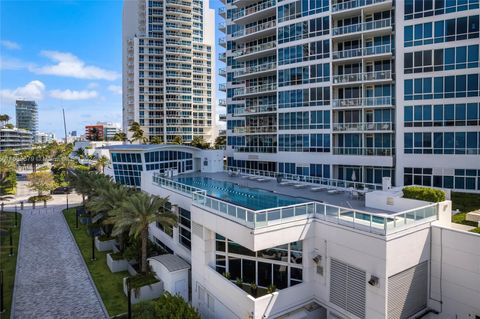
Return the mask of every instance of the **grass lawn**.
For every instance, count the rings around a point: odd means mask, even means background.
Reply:
[[[91,262],[91,237],[87,234],[86,225],[79,224],[79,229],[75,229],[75,208],[71,208],[64,211],[64,215],[79,247],[92,277],[110,316],[118,315],[127,312],[127,299],[123,291],[123,278],[129,276],[128,272],[124,272],[112,273],[108,267],[106,261],[106,256],[108,252],[100,252],[96,250],[95,253],[96,260]]]
[[[17,213],[17,220],[18,226],[12,230],[13,246],[13,256],[9,256],[10,251],[9,240],[9,236],[0,236],[0,243],[1,248],[0,253],[0,267],[3,271],[4,285],[4,305],[6,309],[6,312],[0,315],[3,318],[10,318],[11,307],[15,275],[18,250],[18,246],[20,230],[21,214]],[[10,212],[4,212],[8,216],[4,221],[2,218],[2,228],[9,224],[14,225],[14,213]]]
[[[451,196],[452,202],[452,209],[454,210],[459,209],[460,213],[452,216],[452,222],[471,226],[476,228],[472,229],[471,231],[476,233],[480,233],[480,228],[477,223],[465,220],[466,216],[466,213],[479,209],[480,209],[480,194],[462,193],[456,192],[452,192]]]

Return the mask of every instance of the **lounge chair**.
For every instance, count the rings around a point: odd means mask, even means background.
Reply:
[[[310,190],[314,192],[318,191],[322,191],[328,189],[325,187],[312,187]]]
[[[305,188],[308,186],[305,184],[296,184],[294,185],[293,186],[293,187],[298,189]]]
[[[278,185],[283,186],[288,186],[293,184],[295,182],[291,181],[286,181],[282,182]]]

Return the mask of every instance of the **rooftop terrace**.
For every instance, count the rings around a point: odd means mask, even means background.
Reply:
[[[390,234],[412,226],[438,220],[438,203],[428,204],[400,212],[394,212],[366,207],[363,199],[352,198],[349,192],[331,189],[325,189],[304,183],[284,184],[279,183],[273,178],[260,179],[254,176],[244,175],[231,176],[223,172],[215,173],[201,173],[183,174],[175,179],[169,179],[156,172],[153,176],[153,184],[181,193],[192,198],[192,205],[199,207],[212,213],[244,225],[252,229],[256,229],[284,223],[296,220],[303,220],[312,218],[334,223],[372,233],[382,235]],[[283,201],[293,197],[301,202],[284,205],[270,205],[263,209],[258,209],[259,205],[250,203],[248,199],[243,201],[238,199],[238,195],[248,197],[254,194],[253,202],[258,200],[255,196],[256,191],[260,192],[259,198],[266,191],[275,192]],[[188,182],[188,177],[201,177],[208,182],[208,178],[212,179],[211,184],[200,187],[196,187],[194,183]],[[224,189],[220,189],[218,194],[211,186],[218,186],[219,181],[224,182]],[[277,198],[278,202],[283,202]]]

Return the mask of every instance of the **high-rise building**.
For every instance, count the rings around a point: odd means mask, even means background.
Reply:
[[[189,1],[173,0],[155,1],[137,0],[124,2],[123,15],[123,127],[126,132],[132,122],[138,122],[148,138],[157,136],[167,142],[171,141],[177,136],[181,136],[184,142],[190,142],[194,136],[202,136],[209,142],[215,138],[215,60],[214,38],[215,34],[215,18],[214,11],[210,9],[207,0],[199,0]]]
[[[226,20],[226,28],[222,24],[219,30],[226,31],[226,38],[219,41],[226,49],[226,69],[219,73],[226,76],[227,134],[227,162],[230,167],[312,177],[335,183],[350,181],[378,184],[387,176],[394,185],[417,184],[467,191],[480,191],[479,18],[479,1],[451,1],[333,0],[278,2],[274,0],[261,1],[227,0],[219,12]]]
[[[38,131],[38,105],[35,101],[23,100],[16,100],[16,127],[20,129],[24,129],[32,132],[32,138],[34,138]]]
[[[20,129],[13,127],[7,127],[3,126],[5,127],[0,127],[0,152],[5,150],[10,149],[17,151],[21,151],[31,149],[33,140],[32,135],[30,131],[24,129]]]
[[[96,141],[110,141],[114,139],[116,133],[122,132],[118,124],[106,122],[97,122],[96,124],[90,125],[85,125],[85,135],[87,140]]]

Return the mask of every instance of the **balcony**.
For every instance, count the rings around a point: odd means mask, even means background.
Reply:
[[[393,101],[392,97],[387,96],[383,97],[374,97],[360,98],[338,99],[333,99],[332,102],[333,107],[343,108],[358,107],[356,108],[369,107],[393,107]]]
[[[232,18],[236,24],[244,24],[252,22],[256,20],[259,20],[270,15],[275,15],[276,1],[271,0],[263,3],[260,3],[254,6],[241,10],[233,15]]]
[[[226,24],[225,22],[221,22],[218,24],[218,28],[221,32],[225,33],[226,31]]]
[[[226,77],[226,69],[224,68],[219,68],[219,75],[223,77]]]
[[[351,10],[358,9],[362,8],[363,7],[375,5],[380,4],[387,4],[391,5],[391,0],[353,0],[349,1],[345,1],[341,2],[333,3],[331,9],[333,13],[338,13]]]
[[[222,37],[218,39],[218,42],[221,47],[226,48],[226,41],[225,37]]]
[[[171,5],[178,6],[184,8],[191,8],[191,2],[187,1],[171,0],[167,0],[166,3],[167,5]]]
[[[360,82],[383,81],[392,81],[392,73],[389,69],[384,71],[378,71],[366,73],[357,73],[337,75],[333,75],[333,84],[347,84]]]
[[[346,35],[355,34],[353,33],[372,31],[376,31],[384,29],[391,29],[391,18],[385,19],[366,22],[362,23],[338,27],[334,27],[332,30],[332,37],[338,37]]]
[[[232,34],[232,38],[236,41],[242,40],[243,41],[247,41],[251,39],[261,37],[266,36],[270,34],[275,35],[275,30],[276,22],[277,21],[273,20],[250,27],[239,30]]]
[[[266,76],[272,73],[272,74],[276,73],[276,64],[275,62],[273,63],[267,63],[254,66],[247,67],[243,69],[238,70],[234,72],[234,76],[239,80],[241,79],[245,79],[249,77],[254,77],[257,73],[261,73],[261,76]]]
[[[236,60],[240,62],[247,59],[253,55],[254,55],[255,58],[258,58],[270,55],[270,54],[274,54],[276,49],[276,41],[272,41],[266,43],[240,49],[233,51],[232,55]]]
[[[237,98],[239,98],[242,96],[251,96],[262,95],[274,92],[277,88],[277,87],[276,83],[271,83],[262,85],[255,86],[251,86],[243,88],[238,88],[234,90],[234,92],[233,96]]]
[[[393,122],[366,122],[364,123],[360,122],[358,123],[333,123],[333,132],[342,132],[349,133],[355,131],[361,131],[359,132],[366,131],[368,132],[373,131],[393,131]]]
[[[224,99],[219,99],[219,106],[222,107],[226,107],[226,100]]]
[[[362,58],[363,57],[371,56],[390,55],[392,54],[392,48],[391,44],[386,44],[386,45],[366,47],[339,51],[333,52],[332,55],[333,60]]]
[[[234,116],[241,116],[254,115],[268,113],[276,113],[277,109],[277,105],[275,104],[270,104],[266,105],[263,105],[247,106],[239,108],[235,108],[234,112]]]
[[[223,52],[219,54],[219,60],[223,62],[226,62],[226,54],[227,53]]]
[[[269,133],[274,133],[278,130],[276,126],[245,126],[243,127],[235,127],[233,131],[234,133],[249,134]]]
[[[370,147],[333,147],[333,154],[336,155],[341,155],[374,156],[393,156],[394,154],[394,148]]]
[[[226,18],[226,9],[223,7],[219,8],[218,11],[219,15],[223,17],[224,18]]]
[[[235,152],[244,153],[275,153],[277,152],[277,148],[274,146],[243,146],[239,147],[235,147]]]
[[[223,84],[219,84],[219,90],[223,92],[226,92],[226,84],[222,83]]]

